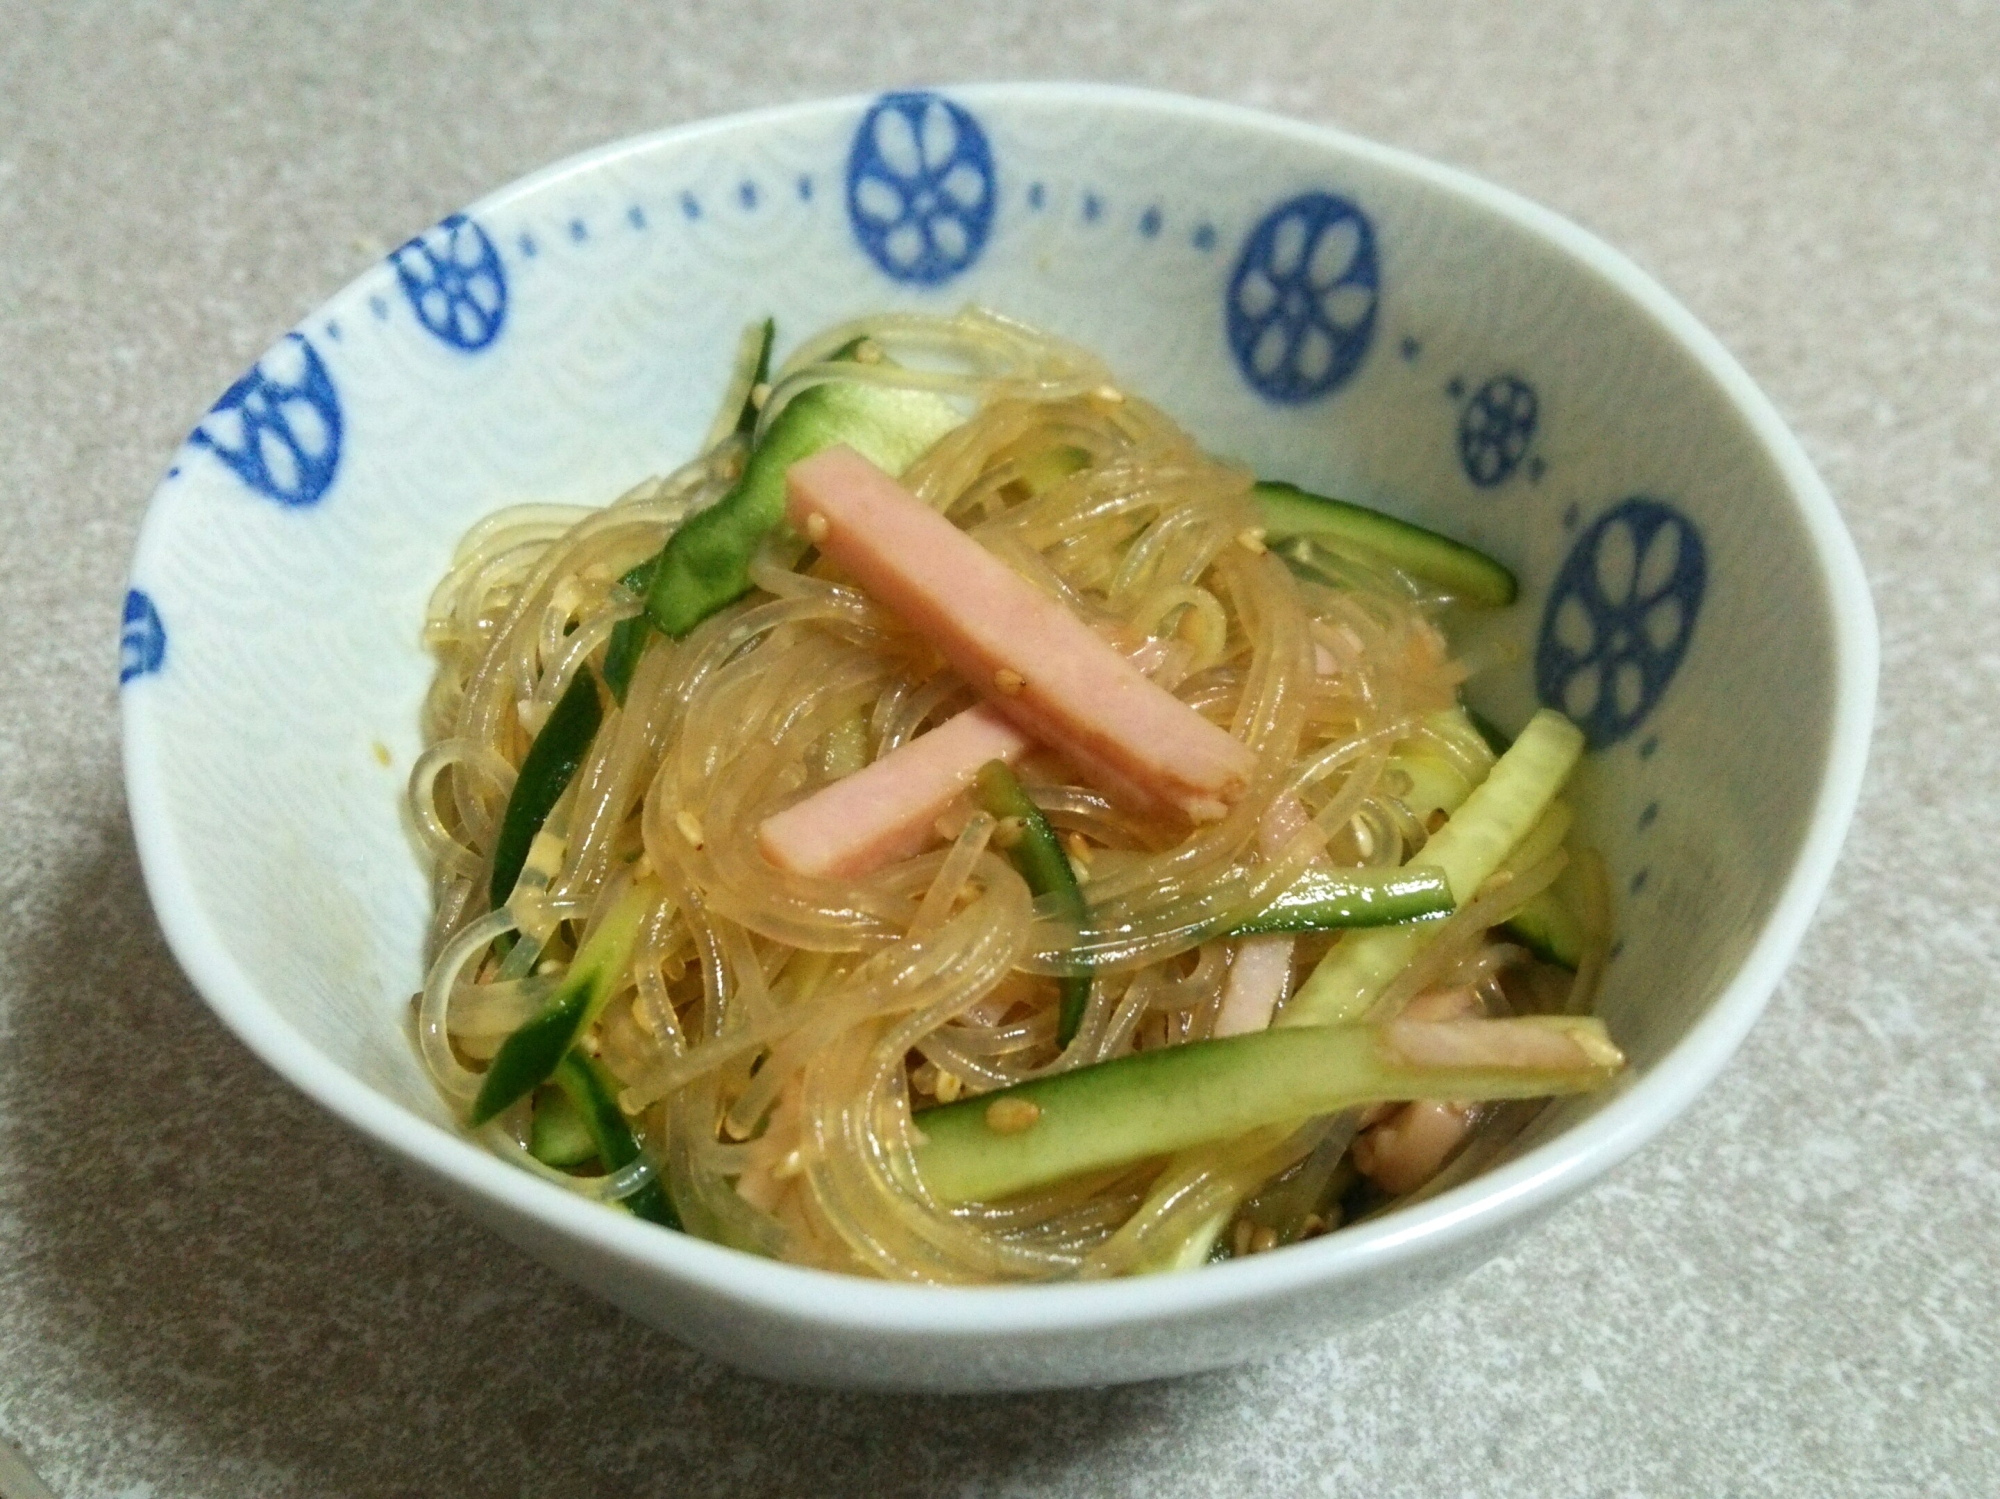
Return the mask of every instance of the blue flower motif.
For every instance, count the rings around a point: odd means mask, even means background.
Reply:
[[[194,432],[189,441],[214,452],[249,488],[279,503],[292,507],[309,506],[321,500],[334,479],[341,453],[342,421],[340,402],[329,372],[308,338],[293,331],[225,392]]]
[[[136,588],[126,594],[120,640],[119,680],[121,685],[137,677],[159,671],[164,663],[166,647],[166,633],[160,615],[148,595]]]
[[[390,258],[402,288],[418,320],[433,335],[451,347],[468,353],[483,350],[497,338],[505,322],[508,298],[506,275],[494,244],[479,225],[462,215],[452,215],[395,251]]]
[[[1379,270],[1374,232],[1368,218],[1348,199],[1313,191],[1282,202],[1261,220],[1242,248],[1228,287],[1226,311],[1228,341],[1247,383],[1268,399],[1281,404],[1300,404],[1330,393],[1354,374],[1367,352],[1374,331],[1379,293]]]
[[[1457,434],[1461,462],[1468,479],[1481,488],[1497,487],[1513,474],[1521,462],[1537,428],[1540,407],[1535,389],[1522,378],[1504,373],[1486,381],[1461,408]]]
[[[962,107],[929,91],[884,94],[868,111],[855,134],[847,168],[847,202],[851,226],[862,248],[886,274],[897,280],[926,285],[943,283],[975,262],[990,235],[996,198],[994,165],[986,136],[975,118]]]
[[[1542,703],[1565,713],[1583,729],[1590,748],[1599,751],[1628,737],[1654,709],[1686,655],[1706,589],[1706,555],[1699,530],[1670,504],[1637,495],[1609,509],[1579,536],[1558,574],[1545,607],[1535,661],[1536,688]]]

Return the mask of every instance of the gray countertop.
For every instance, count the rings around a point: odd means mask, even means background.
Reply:
[[[58,1495],[943,1494],[2000,1494],[2000,878],[2000,11],[1903,3],[1863,7],[1503,6],[786,4],[463,6],[410,23],[400,5],[59,7],[0,0],[0,731],[0,1428]],[[1212,95],[1333,123],[1467,167],[1575,217],[1636,257],[1719,334],[1792,422],[1858,538],[1885,633],[1879,731],[1860,813],[1827,905],[1744,1052],[1690,1114],[1634,1163],[1444,1295],[1343,1340],[1265,1367],[1125,1390],[983,1400],[862,1397],[785,1389],[737,1376],[587,1298],[432,1199],[275,1079],[213,1020],[169,957],[142,893],[120,786],[112,668],[123,575],[144,499],[182,433],[277,333],[403,236],[534,166],[605,139],[750,105],[903,83],[1000,76],[1088,76]]]

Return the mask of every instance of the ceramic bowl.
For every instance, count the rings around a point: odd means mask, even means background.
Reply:
[[[219,1016],[279,1073],[507,1238],[641,1318],[728,1361],[784,1379],[934,1390],[1039,1387],[1142,1379],[1263,1357],[1370,1319],[1458,1274],[1659,1132],[1719,1070],[1760,1011],[1825,886],[1856,797],[1869,732],[1878,648],[1864,577],[1830,499],[1770,405],[1713,337],[1632,264],[1569,222],[1464,174],[1330,131],[1208,103],[1097,87],[999,85],[806,104],[691,126],[607,147],[538,173],[419,235],[314,312],[223,394],[176,455],[147,512],[126,602],[120,658],[128,792],[148,886],[176,955]],[[399,809],[430,665],[418,642],[425,600],[457,537],[484,512],[528,498],[596,504],[690,456],[743,325],[771,313],[788,339],[873,308],[947,309],[984,304],[1083,341],[1214,448],[1311,487],[1383,505],[1499,553],[1522,577],[1522,600],[1480,626],[1515,662],[1479,678],[1474,703],[1505,724],[1549,702],[1587,730],[1580,816],[1615,878],[1621,936],[1600,1009],[1634,1064],[1616,1091],[1555,1106],[1499,1167],[1422,1205],[1292,1249],[1181,1276],[1024,1288],[933,1290],[805,1271],[650,1227],[523,1174],[466,1138],[430,1086],[403,1025],[420,973],[428,887]]]

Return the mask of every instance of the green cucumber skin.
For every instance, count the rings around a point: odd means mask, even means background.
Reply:
[[[582,763],[601,722],[602,712],[594,679],[587,665],[582,666],[551,712],[523,760],[509,799],[496,843],[489,892],[491,906],[496,909],[507,903],[536,836]]]
[[[580,1166],[597,1158],[597,1149],[588,1125],[564,1091],[556,1089],[539,1091],[534,1102],[528,1149],[530,1154],[545,1164],[560,1168]]]
[[[754,435],[760,410],[756,395],[757,388],[768,383],[775,336],[775,318],[768,317],[762,322],[758,350],[751,377],[750,386],[739,412],[735,428],[736,434],[747,439]]]
[[[1230,936],[1312,932],[1402,924],[1448,914],[1454,905],[1449,884],[1439,872],[1419,867],[1401,867],[1371,878],[1363,871],[1309,869],[1258,915],[1231,930]]]
[[[748,564],[762,540],[784,517],[786,471],[795,463],[829,446],[846,444],[887,472],[899,473],[963,418],[940,398],[921,392],[836,379],[810,388],[793,399],[774,419],[750,457],[742,478],[719,502],[685,521],[666,542],[646,595],[646,618],[669,638],[681,638],[708,617],[750,590]]]
[[[636,885],[599,921],[548,1003],[506,1038],[485,1073],[470,1114],[470,1125],[480,1127],[553,1077],[566,1054],[611,998],[613,981],[628,961],[641,919],[650,905],[650,898]]]
[[[647,616],[643,612],[615,625],[606,647],[602,673],[604,682],[618,705],[623,708],[632,677],[645,648],[651,629]],[[658,553],[631,568],[619,581],[628,593],[643,599],[648,592],[659,561]]]
[[[1432,1097],[1492,1099],[1543,1096],[1595,1086],[1611,1074],[1593,1064],[1566,1070],[1414,1067],[1389,1050],[1375,1026],[1276,1030],[1137,1053],[921,1112],[913,1120],[924,1141],[916,1149],[917,1168],[931,1194],[943,1203],[993,1200],[1034,1186],[1376,1101]],[[1000,1133],[986,1123],[988,1109],[1003,1096],[1032,1102],[1041,1110],[1034,1124],[1017,1133]]]
[[[616,1088],[602,1067],[578,1049],[567,1052],[555,1072],[554,1080],[580,1116],[594,1143],[597,1157],[607,1174],[621,1169],[639,1157],[641,1149],[616,1101]],[[683,1226],[657,1174],[636,1192],[623,1199],[623,1205],[642,1219],[677,1230]]]
[[[477,1129],[548,1080],[583,1029],[591,998],[590,983],[565,984],[555,1000],[509,1035],[489,1065],[471,1111],[470,1122]]]
[[[644,612],[615,626],[606,648],[603,673],[606,685],[619,705],[623,707],[631,678],[647,642],[652,625]],[[742,398],[734,420],[733,434],[747,441],[754,436],[760,412],[756,391],[768,381],[775,336],[775,320],[768,317],[757,328],[757,352],[742,391]],[[657,553],[629,570],[619,581],[627,591],[643,599],[649,590],[661,556]]]
[[[1487,554],[1444,535],[1360,505],[1315,494],[1288,483],[1260,480],[1252,489],[1268,541],[1274,542],[1300,536],[1334,538],[1367,548],[1414,576],[1437,584],[1470,601],[1496,608],[1514,603],[1519,587],[1513,572]]]
[[[1536,895],[1500,928],[1541,960],[1575,972],[1581,963],[1584,938],[1582,923],[1570,908],[1550,891],[1544,890]]]
[[[1069,861],[1051,825],[1004,762],[995,759],[980,767],[974,782],[982,809],[995,818],[1018,818],[1022,824],[1022,838],[1008,851],[1011,862],[1035,896],[1053,895],[1063,914],[1081,924],[1088,910]],[[1075,1039],[1087,1008],[1093,981],[1088,973],[1065,975],[1059,980],[1058,1047],[1066,1048]]]

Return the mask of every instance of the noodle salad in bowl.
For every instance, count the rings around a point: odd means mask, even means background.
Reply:
[[[572,1189],[722,1242],[807,1264],[938,1283],[1163,1271],[1288,1244],[1470,1172],[1524,1125],[1538,1098],[1604,1084],[1623,1060],[1586,1007],[1610,937],[1598,863],[1560,890],[1572,810],[1558,796],[1583,736],[1548,711],[1501,757],[1458,700],[1466,669],[1436,624],[1451,601],[1509,602],[1515,581],[1499,563],[1439,535],[1221,464],[1083,350],[976,310],[954,318],[880,315],[817,335],[770,381],[771,324],[753,329],[708,447],[689,464],[596,512],[500,511],[472,531],[434,598],[425,632],[440,661],[410,803],[437,865],[436,957],[417,1025],[431,1075],[500,1151]]]
[[[495,1231],[654,1326],[727,1360],[787,1379],[938,1391],[1103,1384],[1256,1359],[1360,1324],[1445,1284],[1651,1139],[1714,1078],[1761,1009],[1823,890],[1860,785],[1875,645],[1865,584],[1831,502],[1769,404],[1716,342],[1640,271],[1571,224],[1465,175],[1336,133],[1198,101],[1076,85],[995,85],[812,103],[662,132],[562,162],[420,232],[287,333],[202,414],[150,503],[122,610],[119,665],[127,786],[146,885],[176,955],[214,1011],[281,1075]]]

